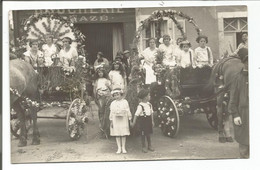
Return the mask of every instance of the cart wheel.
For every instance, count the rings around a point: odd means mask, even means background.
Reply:
[[[66,121],[66,128],[69,134],[69,137],[73,140],[78,140],[81,136],[83,132],[84,124],[84,122],[82,120],[83,116],[84,116],[82,112],[82,106],[83,104],[79,98],[78,98],[74,100],[73,101],[70,106],[67,114]]]
[[[180,122],[179,115],[177,108],[173,100],[168,96],[163,96],[159,99],[158,106],[158,117],[160,122],[159,127],[161,127],[161,129],[164,135],[171,137],[176,137],[179,131]]]
[[[209,124],[210,124],[210,126],[216,130],[218,129],[217,125],[218,127],[218,122],[217,113],[216,106],[212,106],[210,110],[211,111],[207,111],[206,114],[207,119]]]

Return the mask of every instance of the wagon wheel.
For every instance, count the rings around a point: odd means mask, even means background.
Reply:
[[[218,128],[218,123],[217,112],[216,105],[212,105],[209,110],[206,111],[206,115],[208,122],[212,128],[214,128],[216,131]]]
[[[82,119],[84,115],[83,116],[82,108],[83,104],[79,98],[78,98],[74,100],[73,101],[71,104],[67,113],[66,122],[66,128],[69,134],[69,136],[72,140],[76,140],[80,138],[83,132],[84,124],[83,120]]]
[[[171,137],[176,137],[179,131],[180,122],[179,115],[177,108],[173,100],[168,96],[163,96],[159,99],[158,106],[158,117],[160,121],[159,127],[161,127],[161,129],[164,135]]]

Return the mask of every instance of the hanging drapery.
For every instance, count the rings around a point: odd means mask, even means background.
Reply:
[[[123,45],[122,34],[122,30],[120,26],[121,25],[114,25],[113,28],[113,59],[114,59],[118,51],[123,51]]]

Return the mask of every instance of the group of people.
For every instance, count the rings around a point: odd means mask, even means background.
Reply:
[[[38,40],[31,40],[29,43],[30,49],[23,53],[23,59],[28,62],[34,67],[44,67],[57,66],[70,67],[74,69],[75,65],[75,61],[76,61],[78,57],[78,53],[76,48],[72,46],[71,47],[72,41],[73,40],[69,37],[64,37],[62,40],[63,45],[61,49],[57,44],[54,43],[52,35],[49,34],[45,36],[45,40],[46,44],[43,44],[42,47],[39,47],[39,43]]]
[[[156,77],[154,74],[153,66],[156,62],[156,57],[160,51],[163,55],[163,59],[162,64],[170,68],[179,67],[187,68],[185,67],[193,67],[193,68],[197,67],[212,66],[213,64],[213,57],[211,49],[207,45],[208,41],[208,37],[204,35],[198,36],[196,40],[199,45],[194,51],[191,48],[191,43],[187,40],[183,40],[182,38],[178,38],[175,45],[171,44],[171,39],[169,35],[164,35],[162,45],[161,43],[157,49],[156,44],[156,38],[149,38],[149,46],[141,53],[141,57],[144,59],[142,63],[146,71],[146,84],[150,84],[156,81]]]

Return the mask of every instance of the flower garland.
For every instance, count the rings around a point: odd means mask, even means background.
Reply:
[[[173,21],[178,29],[181,33],[184,40],[187,39],[182,26],[181,25],[177,20],[176,16],[178,16],[186,20],[194,26],[196,31],[198,35],[200,35],[202,30],[200,29],[196,23],[193,18],[179,11],[178,12],[175,10],[170,9],[166,10],[157,10],[152,13],[148,18],[143,21],[141,21],[141,25],[138,28],[135,34],[135,39],[134,37],[133,44],[136,46],[134,47],[138,47],[137,44],[139,43],[141,35],[143,30],[148,28],[151,22],[154,21],[157,23],[156,32],[157,38],[161,35],[159,35],[159,23],[163,21],[163,17],[167,17],[173,20]]]
[[[18,97],[18,98],[22,98],[22,102],[25,106],[30,107],[34,107],[39,108],[40,104],[36,101],[34,101],[30,99],[27,97],[23,96],[19,93],[17,89],[14,89],[10,87],[10,90],[11,94],[12,94]]]

